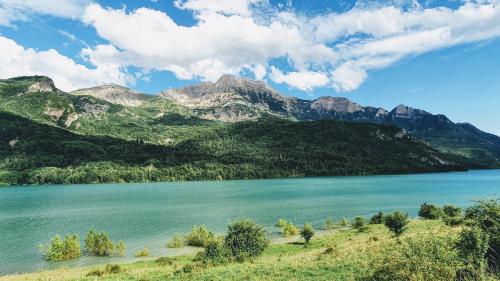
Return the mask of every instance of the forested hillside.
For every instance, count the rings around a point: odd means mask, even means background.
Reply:
[[[204,120],[193,115],[189,109],[177,106],[160,97],[150,97],[140,105],[132,107],[115,104],[89,96],[74,96],[57,90],[50,80],[43,77],[31,77],[0,81],[0,184],[53,183],[139,182],[148,181],[245,179],[260,178],[338,175],[354,175],[462,170],[475,164],[466,162],[460,157],[439,152],[421,141],[405,134],[398,128],[393,126],[325,120],[297,122],[264,115],[258,121],[228,122]]]

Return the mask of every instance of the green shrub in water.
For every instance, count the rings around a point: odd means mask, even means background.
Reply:
[[[55,235],[51,241],[45,252],[45,256],[48,261],[59,261],[68,260],[80,257],[81,253],[80,246],[80,241],[78,235],[75,234],[71,235],[66,235],[63,240],[59,235]]]

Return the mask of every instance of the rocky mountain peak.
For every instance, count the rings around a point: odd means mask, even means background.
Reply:
[[[390,118],[395,119],[414,119],[422,117],[431,115],[431,114],[423,110],[417,109],[400,104],[392,110],[389,114]]]
[[[107,84],[84,89],[76,90],[78,91],[71,92],[71,94],[76,95],[82,95],[91,96],[113,103],[128,106],[138,106],[142,104],[145,100],[145,96],[135,91],[125,87],[114,84]]]
[[[345,113],[351,113],[363,110],[362,106],[344,97],[333,97],[326,96],[318,98],[311,103],[311,108],[318,111],[333,111]]]

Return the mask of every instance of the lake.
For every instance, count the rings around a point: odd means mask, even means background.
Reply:
[[[279,237],[278,229],[273,226],[279,218],[291,219],[297,226],[307,221],[319,228],[328,216],[337,221],[342,217],[351,218],[357,215],[370,216],[379,211],[387,212],[402,210],[415,217],[420,204],[426,202],[441,204],[449,203],[465,207],[471,205],[474,199],[497,197],[500,192],[500,169],[452,173],[378,176],[326,177],[291,179],[251,180],[216,182],[188,182],[121,184],[17,186],[0,188],[0,275],[18,272],[29,272],[58,267],[79,266],[103,263],[135,261],[133,254],[140,249],[147,247],[153,256],[184,254],[190,249],[167,249],[165,245],[173,235],[187,233],[193,225],[205,224],[208,228],[218,233],[224,232],[227,224],[238,218],[250,218],[265,226],[270,236]],[[127,246],[127,256],[120,258],[106,258],[84,257],[69,262],[47,263],[38,248],[39,244],[49,242],[54,234],[79,233],[82,242],[87,231],[92,227],[108,232],[114,241],[124,240]]]

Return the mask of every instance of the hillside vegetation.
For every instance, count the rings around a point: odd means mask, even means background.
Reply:
[[[230,122],[211,121],[197,118],[189,109],[175,105],[162,97],[149,97],[137,106],[126,106],[112,103],[90,96],[74,96],[57,90],[49,78],[42,77],[28,77],[0,81],[0,184],[132,182],[186,180],[214,180],[338,175],[354,175],[464,170],[468,164],[460,157],[440,152],[415,138],[404,134],[398,127],[364,123],[350,123],[333,120],[324,120],[297,122],[265,115],[256,121]]]

